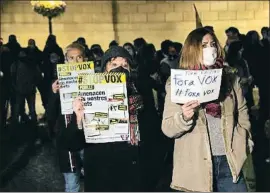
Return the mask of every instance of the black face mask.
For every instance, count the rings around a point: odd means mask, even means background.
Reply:
[[[126,77],[127,82],[128,81],[130,77],[130,72],[126,69],[121,66],[118,67],[109,71],[110,72],[116,72],[125,73]]]

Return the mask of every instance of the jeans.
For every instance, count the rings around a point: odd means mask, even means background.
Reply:
[[[214,191],[217,192],[247,192],[247,189],[245,181],[242,174],[241,174],[237,183],[233,183],[233,180],[229,166],[225,155],[223,156],[214,156],[213,159],[214,185]]]
[[[81,169],[81,165],[77,165],[79,166],[76,166],[76,172],[63,173],[65,181],[65,192],[79,192],[80,188],[80,181]],[[81,160],[83,160],[84,156],[84,150],[80,150],[78,153]],[[76,163],[80,163],[80,161],[76,161]]]

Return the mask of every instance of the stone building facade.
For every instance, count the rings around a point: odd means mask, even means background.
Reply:
[[[104,49],[107,49],[109,42],[114,39],[118,39],[121,44],[139,37],[144,37],[148,42],[152,42],[159,50],[161,41],[165,39],[169,39],[183,43],[186,37],[191,30],[195,28],[195,15],[193,7],[193,3],[195,3],[202,21],[203,25],[210,25],[214,26],[216,33],[222,44],[224,44],[226,38],[224,30],[230,26],[238,27],[241,33],[245,33],[251,30],[257,30],[259,33],[262,26],[269,26],[269,1],[171,1],[155,1],[149,0],[145,1],[141,0],[133,1],[116,0],[106,1],[102,0],[96,1],[75,1],[68,0],[66,13],[58,18],[53,20],[53,32],[57,37],[58,42],[63,48],[80,36],[85,37],[89,46],[95,43],[101,44]],[[29,38],[35,38],[38,46],[43,49],[48,33],[48,19],[33,12],[30,1],[20,1],[8,0],[3,5],[1,15],[1,35],[6,43],[9,34],[16,34],[22,46],[26,46]]]

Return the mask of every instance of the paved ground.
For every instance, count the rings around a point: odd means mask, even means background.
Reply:
[[[64,180],[62,175],[59,171],[56,153],[54,145],[51,141],[48,141],[43,144],[39,145],[34,145],[33,143],[29,146],[26,145],[26,143],[22,144],[20,148],[17,148],[17,151],[13,153],[13,157],[16,163],[11,166],[1,180],[2,182],[0,191],[17,192],[64,192]],[[261,191],[270,192],[270,165],[262,164],[262,162],[258,162],[257,167],[259,176],[258,177],[258,190]],[[158,189],[160,191],[169,191],[168,184],[171,177],[168,172],[164,172],[163,179],[159,182]],[[20,157],[17,161],[14,157],[14,155]],[[8,159],[12,159],[11,155]],[[82,187],[83,187],[83,182],[81,183]],[[168,167],[167,170],[172,168]]]
[[[55,148],[52,141],[48,140],[46,129],[43,126],[34,128],[27,124],[25,124],[13,130],[10,125],[5,128],[0,141],[0,154],[1,152],[0,161],[0,191],[17,192],[64,192],[64,180],[62,175],[59,170],[58,162]],[[39,118],[45,112],[41,104],[40,96],[38,93],[36,107]],[[40,145],[35,145],[37,135],[42,141]],[[27,107],[25,111],[28,111]]]
[[[37,149],[34,156],[30,158],[27,165],[20,171],[7,183],[6,187],[2,189],[2,191],[17,192],[53,192],[55,191],[60,192],[64,192],[64,180],[62,175],[59,171],[58,164],[56,158],[56,153],[52,143],[47,143]],[[25,159],[29,159],[25,157]],[[20,161],[26,161],[22,160]]]

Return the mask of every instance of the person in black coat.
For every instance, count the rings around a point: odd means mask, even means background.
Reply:
[[[29,54],[33,56],[35,61],[38,66],[40,70],[40,75],[41,79],[38,84],[37,87],[41,97],[41,99],[43,103],[44,110],[46,110],[45,105],[46,102],[43,102],[47,100],[45,97],[45,95],[43,87],[44,82],[42,80],[44,75],[41,70],[42,68],[44,72],[43,61],[43,53],[36,45],[36,43],[34,39],[29,39],[28,42],[28,47],[26,49],[27,54],[29,55]]]
[[[75,133],[72,142],[68,141],[66,135],[65,130],[67,129],[67,125],[71,120],[71,115],[62,115],[61,113],[60,96],[58,92],[60,87],[58,80],[55,80],[51,88],[52,91],[49,99],[47,115],[48,124],[49,128],[49,132],[51,137],[56,136],[56,145],[60,167],[60,171],[63,175],[65,179],[65,192],[78,192],[80,188],[80,177],[83,157],[84,137],[83,135]],[[66,55],[65,53],[67,63],[74,63],[83,62],[85,58],[85,50],[83,46],[77,43],[73,43],[66,48]]]
[[[0,128],[4,128],[7,118],[8,105],[10,102],[11,106],[11,116],[13,116],[14,112],[15,102],[15,98],[13,94],[12,96],[12,88],[10,84],[11,80],[11,70],[12,58],[10,50],[6,47],[5,46],[1,46],[0,49],[0,70],[1,86],[0,84],[1,90],[0,94],[1,96],[1,103],[0,105],[1,109],[1,113],[2,123],[3,127]]]
[[[95,72],[101,72],[101,59],[104,54],[104,52],[99,44],[93,44],[91,47],[90,51],[91,53],[91,57],[89,59],[90,61],[94,61],[94,64]]]
[[[142,166],[145,167],[143,179],[148,185],[145,191],[153,191],[153,186],[155,186],[160,177],[160,173],[162,172],[164,164],[165,155],[167,152],[170,140],[167,139],[161,130],[161,122],[162,112],[160,111],[160,107],[165,104],[159,104],[158,97],[158,93],[163,92],[163,85],[160,78],[159,71],[159,65],[158,61],[156,57],[156,50],[153,44],[145,44],[141,49],[138,55],[139,59],[138,76],[137,84],[138,90],[142,97],[144,105],[144,109],[139,113],[139,126],[141,130],[141,138],[143,142],[141,150],[141,158]]]
[[[91,58],[91,53],[89,49],[87,43],[86,45],[86,41],[84,37],[80,37],[75,41],[80,44],[84,47],[85,51],[85,57],[88,58],[84,60],[88,60],[88,62]]]
[[[3,55],[3,64],[4,82],[6,82],[5,85],[11,85],[9,84],[12,80],[11,79],[11,65],[18,60],[18,56],[21,49],[21,47],[17,40],[17,37],[13,34],[9,36],[8,43],[3,46],[5,49],[6,47],[8,51],[4,52]],[[6,92],[6,102],[5,107],[7,112],[8,106],[9,103],[11,107],[11,115],[10,120],[13,116],[15,111],[15,105],[16,97],[15,92],[12,86],[8,86]],[[26,117],[27,116],[23,115],[23,119],[26,119]]]
[[[42,98],[42,102],[45,109],[47,108],[49,95],[50,94],[51,86],[52,82],[54,78],[55,65],[53,61],[51,60],[52,56],[52,55],[56,55],[60,58],[58,62],[62,64],[63,64],[65,59],[64,56],[62,48],[57,44],[56,40],[56,36],[52,35],[49,35],[44,49],[43,52],[42,60],[43,60],[41,68],[41,70],[44,75],[41,85],[39,85],[39,89],[43,91],[41,92]]]
[[[137,70],[138,66],[138,61],[136,60],[138,60],[135,48],[130,42],[125,42],[127,43],[123,44],[123,48],[127,50],[131,56],[133,61],[132,66],[131,65],[132,71],[133,71],[137,72],[138,68]]]
[[[259,38],[259,35],[257,31],[249,31],[246,36],[246,38],[244,44],[244,49],[243,56],[244,58],[247,62],[249,66],[250,70],[251,73],[254,78],[254,82],[257,87],[259,88],[260,104],[260,116],[263,123],[267,118],[269,113],[269,110],[268,105],[269,107],[268,98],[270,97],[268,93],[268,84],[266,84],[266,81],[269,76],[268,72],[270,67],[269,62],[269,52],[267,53],[266,54],[265,49],[262,44]]]
[[[30,120],[34,123],[36,123],[37,119],[36,109],[35,108],[36,86],[39,82],[41,78],[40,69],[39,71],[38,65],[35,59],[35,56],[27,51],[28,50],[24,48],[20,51],[18,60],[12,64],[11,71],[12,80],[12,84],[14,88],[16,96],[16,103],[15,107],[14,120],[16,123],[19,122],[19,117],[21,114],[25,104],[25,100],[27,100],[29,111],[29,116]]]
[[[7,44],[5,44],[5,48],[6,47],[10,50],[12,57],[12,63],[16,61],[18,59],[18,55],[21,49],[21,45],[18,43],[17,38],[16,36],[12,34],[12,35],[9,36],[9,40]]]
[[[117,191],[143,191],[143,186],[142,173],[143,167],[141,167],[140,152],[141,144],[144,141],[140,141],[133,135],[131,135],[130,143],[125,142],[94,143],[96,144],[88,143],[84,145],[84,191],[89,192],[95,191],[96,192],[102,191],[106,192]],[[128,82],[127,83],[127,90],[129,101],[129,114],[137,118],[137,114],[143,106],[141,98],[138,94],[133,82],[130,79],[130,63],[132,62],[130,54],[123,48],[118,46],[113,46],[108,50],[107,50],[102,58],[102,66],[103,72],[121,72],[126,74]],[[70,144],[75,141],[85,142],[84,137],[84,132],[81,128],[81,123],[83,114],[83,105],[81,99],[77,97],[73,104],[73,109],[74,113],[72,116],[71,121],[66,130],[62,130],[66,133],[62,135],[63,139],[67,141]],[[135,121],[129,124],[135,124],[138,122]],[[70,145],[69,149],[73,149]]]
[[[11,57],[10,52],[8,48],[2,45],[0,48],[0,92],[0,111],[1,121],[1,129],[3,129],[6,124],[7,115],[8,105],[9,102],[11,97],[11,91],[10,84],[11,78],[10,71],[11,61]],[[11,110],[13,115],[13,107],[15,106],[12,106]]]

